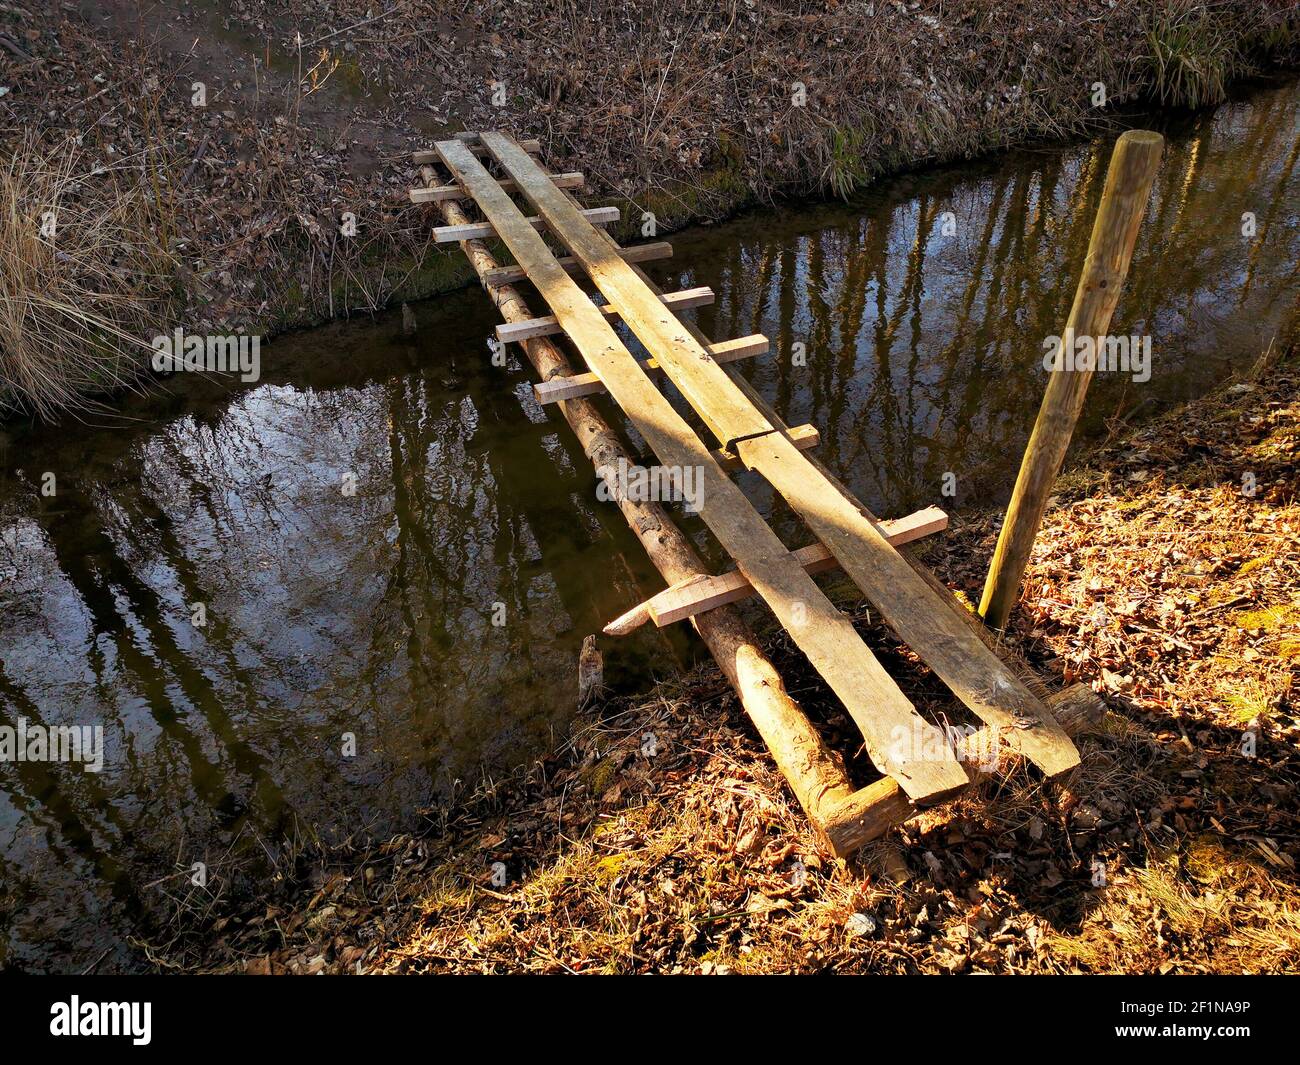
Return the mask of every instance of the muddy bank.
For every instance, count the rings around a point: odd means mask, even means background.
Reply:
[[[1088,3],[1065,10],[1011,1],[956,14],[940,3],[845,4],[813,13],[796,4],[655,5],[642,9],[597,5],[581,17],[546,5],[478,0],[456,15],[415,0],[376,14],[354,3],[271,5],[256,0],[231,9],[213,4],[6,5],[1,9],[0,126],[8,137],[31,135],[53,163],[73,159],[73,171],[88,175],[74,195],[89,201],[135,187],[150,204],[149,221],[128,239],[132,250],[164,263],[173,301],[165,324],[151,311],[137,323],[143,340],[177,322],[192,332],[241,330],[266,335],[454,287],[468,278],[460,257],[427,246],[428,215],[404,202],[411,150],[453,130],[493,127],[542,138],[553,166],[587,173],[590,200],[623,206],[629,236],[651,211],[661,231],[787,194],[846,195],[890,170],[976,154],[1023,140],[1078,133],[1142,102],[1194,107],[1220,100],[1232,78],[1295,60],[1296,11],[1283,4]],[[10,386],[4,400],[11,408],[24,398]]]
[[[1074,776],[1046,787],[1022,771],[916,821],[845,863],[825,855],[717,668],[703,666],[639,699],[606,703],[580,717],[565,745],[512,778],[485,783],[473,796],[426,811],[426,829],[367,846],[303,847],[248,899],[225,894],[204,913],[186,912],[150,947],[161,968],[275,972],[790,972],[1274,972],[1300,965],[1300,773],[1296,622],[1300,613],[1300,363],[1292,340],[1214,393],[1076,459],[1049,511],[1008,637],[1051,683],[1087,682],[1106,698],[1108,717],[1080,746],[1084,765]],[[1001,514],[966,512],[928,549],[927,561],[960,595],[977,596]],[[790,646],[772,646],[775,664],[831,744],[849,752],[853,725]],[[941,707],[942,687],[860,612],[859,625],[918,706]]]

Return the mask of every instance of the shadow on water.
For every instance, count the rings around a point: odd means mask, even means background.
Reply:
[[[422,306],[418,335],[404,338],[396,319],[337,325],[274,343],[255,386],[179,380],[94,425],[11,430],[0,466],[0,726],[101,724],[106,739],[103,773],[51,762],[0,762],[0,965],[61,970],[140,964],[127,940],[197,860],[226,876],[236,842],[255,840],[272,855],[297,833],[339,836],[408,826],[417,807],[545,751],[573,714],[580,640],[661,584],[614,507],[596,501],[591,466],[560,419],[535,406],[524,367],[493,368],[486,355],[494,312],[476,288]],[[778,209],[675,236],[675,259],[653,271],[668,287],[711,285],[719,299],[696,314],[713,338],[766,332],[774,351],[743,370],[792,423],[811,422],[822,431],[821,455],[878,514],[1005,499],[1044,384],[1041,341],[1065,320],[1109,155],[1109,140],[1022,152],[882,183],[852,204]],[[1254,90],[1214,111],[1176,120],[1116,327],[1153,338],[1152,380],[1100,374],[1092,387],[1084,441],[1116,413],[1144,413],[1196,394],[1255,360],[1297,311],[1298,86],[1295,82]],[[645,631],[606,650],[606,681],[614,690],[634,691],[699,654],[683,628]],[[775,519],[792,547],[808,540],[782,509]],[[741,482],[766,513],[772,494],[746,475]],[[1257,237],[1240,232],[1245,211],[1257,215]],[[956,500],[940,495],[947,472],[956,475]]]

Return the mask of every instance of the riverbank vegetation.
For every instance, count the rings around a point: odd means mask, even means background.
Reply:
[[[51,418],[75,406],[87,395],[135,385],[149,337],[167,317],[174,294],[176,261],[165,242],[170,206],[140,183],[129,164],[91,171],[84,154],[74,149],[49,149],[27,136],[0,167],[0,392],[36,415]]]
[[[0,128],[17,153],[3,164],[11,175],[9,241],[20,266],[0,295],[8,328],[0,338],[0,411],[53,415],[87,395],[111,390],[144,364],[135,344],[181,320],[193,332],[244,330],[265,335],[453,287],[468,279],[460,258],[429,249],[429,216],[404,201],[413,178],[408,152],[449,131],[492,127],[543,138],[548,164],[586,173],[593,201],[618,203],[633,226],[650,210],[662,229],[720,216],[781,195],[848,195],[889,170],[972,155],[1029,139],[1077,134],[1113,120],[1116,110],[1148,102],[1195,107],[1221,100],[1231,79],[1297,59],[1296,9],[1255,0],[1086,2],[1065,10],[1014,0],[977,6],[889,2],[807,8],[799,2],[590,6],[585,9],[477,0],[456,14],[419,0],[374,13],[357,0],[281,5],[254,0],[236,7],[108,5],[89,23],[62,9],[16,2],[0,6]],[[59,241],[83,240],[98,250],[87,273],[84,251],[30,236],[52,195],[21,163],[32,152],[73,185],[85,220],[142,212],[118,258],[102,259],[112,245],[61,226]],[[34,346],[43,334],[25,323],[39,283],[76,294],[82,327],[96,330]]]
[[[1300,720],[1296,706],[1300,557],[1300,359],[1293,333],[1218,391],[1136,429],[1114,424],[1110,440],[1075,456],[1046,519],[1006,638],[1043,674],[1061,685],[1084,682],[1102,694],[1109,710],[1099,729],[1081,739],[1082,768],[1049,786],[1024,773],[987,782],[978,793],[925,815],[845,863],[825,853],[719,671],[711,663],[635,699],[589,707],[559,749],[507,780],[490,780],[426,813],[424,830],[374,843],[355,840],[330,848],[303,841],[270,882],[225,878],[198,902],[178,891],[175,916],[147,948],[152,962],[167,969],[260,972],[1150,972],[1169,973],[1293,971],[1300,962],[1300,880],[1296,872]],[[961,596],[977,596],[1002,516],[994,510],[961,513],[927,549],[926,560]],[[790,689],[838,749],[852,732],[835,700],[787,642],[769,648]],[[915,699],[923,703],[939,689],[891,635],[858,609],[860,629]]]

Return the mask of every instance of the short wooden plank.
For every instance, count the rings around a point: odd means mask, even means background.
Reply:
[[[667,258],[673,255],[672,245],[667,242],[655,242],[618,249],[618,254],[625,262],[639,263]],[[518,265],[505,265],[486,271],[480,278],[485,285],[511,284],[526,280],[525,272]],[[570,274],[581,272],[581,264],[570,255],[558,259],[559,264]]]
[[[564,331],[555,316],[540,316],[535,319],[513,323],[502,323],[496,327],[497,337],[503,342],[518,342],[535,337],[558,334]],[[712,303],[716,299],[712,289],[705,286],[665,294],[662,298],[664,305],[675,310],[683,310]],[[605,305],[600,308],[601,313],[608,317],[617,317],[617,310],[611,305]]]
[[[890,627],[980,719],[1004,732],[1004,740],[1050,776],[1075,768],[1081,759],[1073,742],[1044,706],[984,643],[971,632],[887,541],[878,529],[778,433],[738,443],[737,451],[747,468],[759,472],[785,499],[843,568]]]
[[[560,190],[555,187],[534,160],[505,134],[484,132],[479,139],[556,236],[584,266],[592,280],[653,357],[661,363],[670,379],[726,448],[739,439],[774,432],[774,427],[741,393],[719,365],[616,253],[598,230],[583,218],[581,210]]]
[[[966,774],[937,729],[922,719],[866,646],[847,617],[837,610],[717,463],[703,443],[644,372],[597,307],[559,265],[539,234],[464,145],[454,140],[438,143],[440,157],[456,179],[468,189],[517,262],[524,268],[592,372],[596,373],[663,465],[700,472],[700,516],[848,710],[862,732],[869,757],[917,802],[937,801],[965,785]],[[901,735],[921,737],[927,748],[923,754],[909,743],[899,744]]]
[[[744,600],[755,594],[752,585],[737,569],[715,576],[702,576],[673,585],[634,607],[604,627],[604,634],[614,636],[626,635],[649,620],[660,627],[681,621],[714,608]],[[902,518],[879,522],[881,531],[891,545],[900,546],[947,528],[949,518],[939,507],[929,507]],[[791,553],[810,575],[839,567],[834,557],[822,544],[812,544]],[[789,434],[796,447],[805,450],[797,427],[791,427]]]
[[[470,239],[487,239],[496,235],[490,223],[482,222],[436,227],[432,230],[436,243],[457,242]],[[586,208],[580,212],[592,224],[606,224],[618,221],[621,216],[620,209],[616,207]],[[545,224],[541,218],[526,219],[533,227],[540,230]]]
[[[417,166],[430,165],[438,162],[440,157],[436,150],[421,150],[412,153],[412,163]],[[476,133],[470,134],[458,134],[457,138],[465,142],[471,153],[477,156],[483,156],[487,154],[486,150],[478,141],[480,135]],[[533,153],[541,152],[541,140],[533,139],[525,139],[518,142],[519,146],[526,152]]]
[[[604,387],[597,376],[591,373],[583,373],[565,377],[559,377],[533,385],[534,397],[543,405],[605,392]],[[720,363],[735,361],[765,353],[769,346],[768,339],[760,333],[710,345],[708,350],[713,358]],[[640,363],[648,373],[656,373],[661,370],[656,360],[650,359]],[[739,466],[739,458],[727,452],[731,461]]]
[[[412,203],[423,203],[465,199],[468,195],[458,184],[410,189],[409,196]],[[551,176],[558,188],[571,189],[582,188],[585,176],[579,172],[567,172]],[[507,192],[514,191],[514,182],[504,179],[500,184]]]

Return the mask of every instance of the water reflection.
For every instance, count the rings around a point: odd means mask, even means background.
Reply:
[[[669,286],[712,285],[718,304],[698,311],[701,326],[713,337],[765,331],[779,354],[745,364],[745,373],[792,423],[811,422],[822,430],[821,456],[877,511],[892,514],[936,501],[945,471],[957,474],[957,502],[1003,498],[1044,386],[1041,339],[1064,327],[1112,147],[1108,139],[1085,147],[1015,152],[972,167],[904,177],[861,197],[854,210],[768,211],[722,228],[675,238],[675,266],[657,271]],[[1295,305],[1299,245],[1296,86],[1269,89],[1165,129],[1169,141],[1128,282],[1114,319],[1116,331],[1153,336],[1154,380],[1143,386],[1117,375],[1097,375],[1090,396],[1086,426],[1096,430],[1110,415],[1187,397],[1258,357]],[[1256,215],[1257,237],[1242,236],[1243,213]],[[806,347],[808,367],[796,366],[791,353],[796,342]]]
[[[476,289],[430,303],[417,338],[402,338],[396,321],[333,327],[274,344],[265,360],[268,378],[251,389],[180,382],[103,426],[13,431],[0,468],[0,723],[103,724],[107,766],[98,777],[69,764],[0,764],[0,965],[65,969],[138,963],[127,937],[161,899],[158,878],[202,860],[223,877],[237,839],[274,851],[289,834],[389,831],[458,779],[512,765],[545,749],[572,712],[580,638],[661,585],[614,507],[596,503],[590,465],[559,418],[534,406],[524,368],[493,369],[485,354],[495,314]],[[1041,339],[1064,323],[1102,180],[1109,143],[1015,154],[973,166],[898,179],[852,205],[773,211],[675,237],[676,260],[658,273],[671,286],[712,285],[719,299],[697,319],[713,338],[767,332],[776,350],[744,371],[789,419],[822,429],[821,456],[879,512],[893,515],[937,500],[944,471],[957,473],[958,502],[1005,497],[1042,389]],[[1255,358],[1297,307],[1297,85],[1260,91],[1174,130],[1116,326],[1153,333],[1156,359],[1148,386],[1098,376],[1088,412],[1093,426],[1117,410],[1181,399]],[[680,630],[643,630],[607,658],[607,681],[631,689],[697,652]],[[1257,213],[1258,239],[1241,237],[1242,212]],[[746,477],[743,483],[765,509],[772,494]],[[783,530],[792,544],[808,541],[787,516]],[[793,344],[806,345],[807,367],[791,365]],[[56,474],[57,495],[42,495],[45,472]]]

